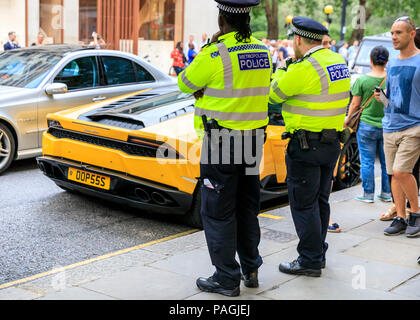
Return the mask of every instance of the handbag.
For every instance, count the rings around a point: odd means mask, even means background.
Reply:
[[[349,118],[349,120],[347,126],[349,128],[353,131],[356,132],[358,129],[360,122],[360,118],[363,111],[368,104],[375,95],[374,92],[372,95],[363,106],[354,112]],[[386,77],[385,77],[379,86],[381,88],[386,79]]]

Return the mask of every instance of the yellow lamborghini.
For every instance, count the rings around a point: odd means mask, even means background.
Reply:
[[[37,159],[39,168],[61,188],[117,202],[151,212],[180,215],[185,223],[195,227],[201,227],[200,204],[200,195],[198,184],[201,143],[194,129],[194,98],[173,89],[150,89],[48,115],[48,130],[43,137],[43,156]],[[273,114],[267,129],[267,141],[264,147],[264,156],[260,167],[262,201],[274,198],[287,193],[286,178],[285,152],[287,141],[282,140],[281,136],[285,129],[284,124],[278,114]],[[337,168],[336,184],[338,188],[350,187],[358,182],[360,166],[356,141],[354,137],[343,147]]]

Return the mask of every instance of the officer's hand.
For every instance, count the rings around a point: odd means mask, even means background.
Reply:
[[[198,100],[204,96],[204,89],[200,90],[196,92],[193,94],[195,99]]]
[[[211,43],[216,42],[220,36],[221,36],[224,34],[220,31],[219,31],[213,35],[211,39]]]

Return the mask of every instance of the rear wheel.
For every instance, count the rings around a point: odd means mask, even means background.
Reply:
[[[0,123],[0,175],[7,170],[11,164],[14,158],[16,150],[16,142],[14,137],[12,133],[8,127],[2,123]]]
[[[360,182],[360,166],[359,151],[356,137],[353,136],[343,147],[339,158],[338,167],[335,185],[337,189],[341,190],[347,188],[354,186]]]
[[[203,228],[201,213],[201,189],[199,185],[194,192],[192,205],[189,211],[184,215],[182,219],[184,223],[192,227],[200,229],[204,229]]]

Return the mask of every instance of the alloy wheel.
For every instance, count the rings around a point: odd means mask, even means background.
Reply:
[[[337,185],[339,189],[348,188],[354,186],[360,182],[360,164],[359,151],[356,137],[352,137],[349,142],[344,145],[339,161],[339,165],[337,173]]]
[[[6,170],[10,165],[13,160],[13,157],[15,153],[15,143],[14,138],[10,131],[7,127],[0,123],[0,174]]]

